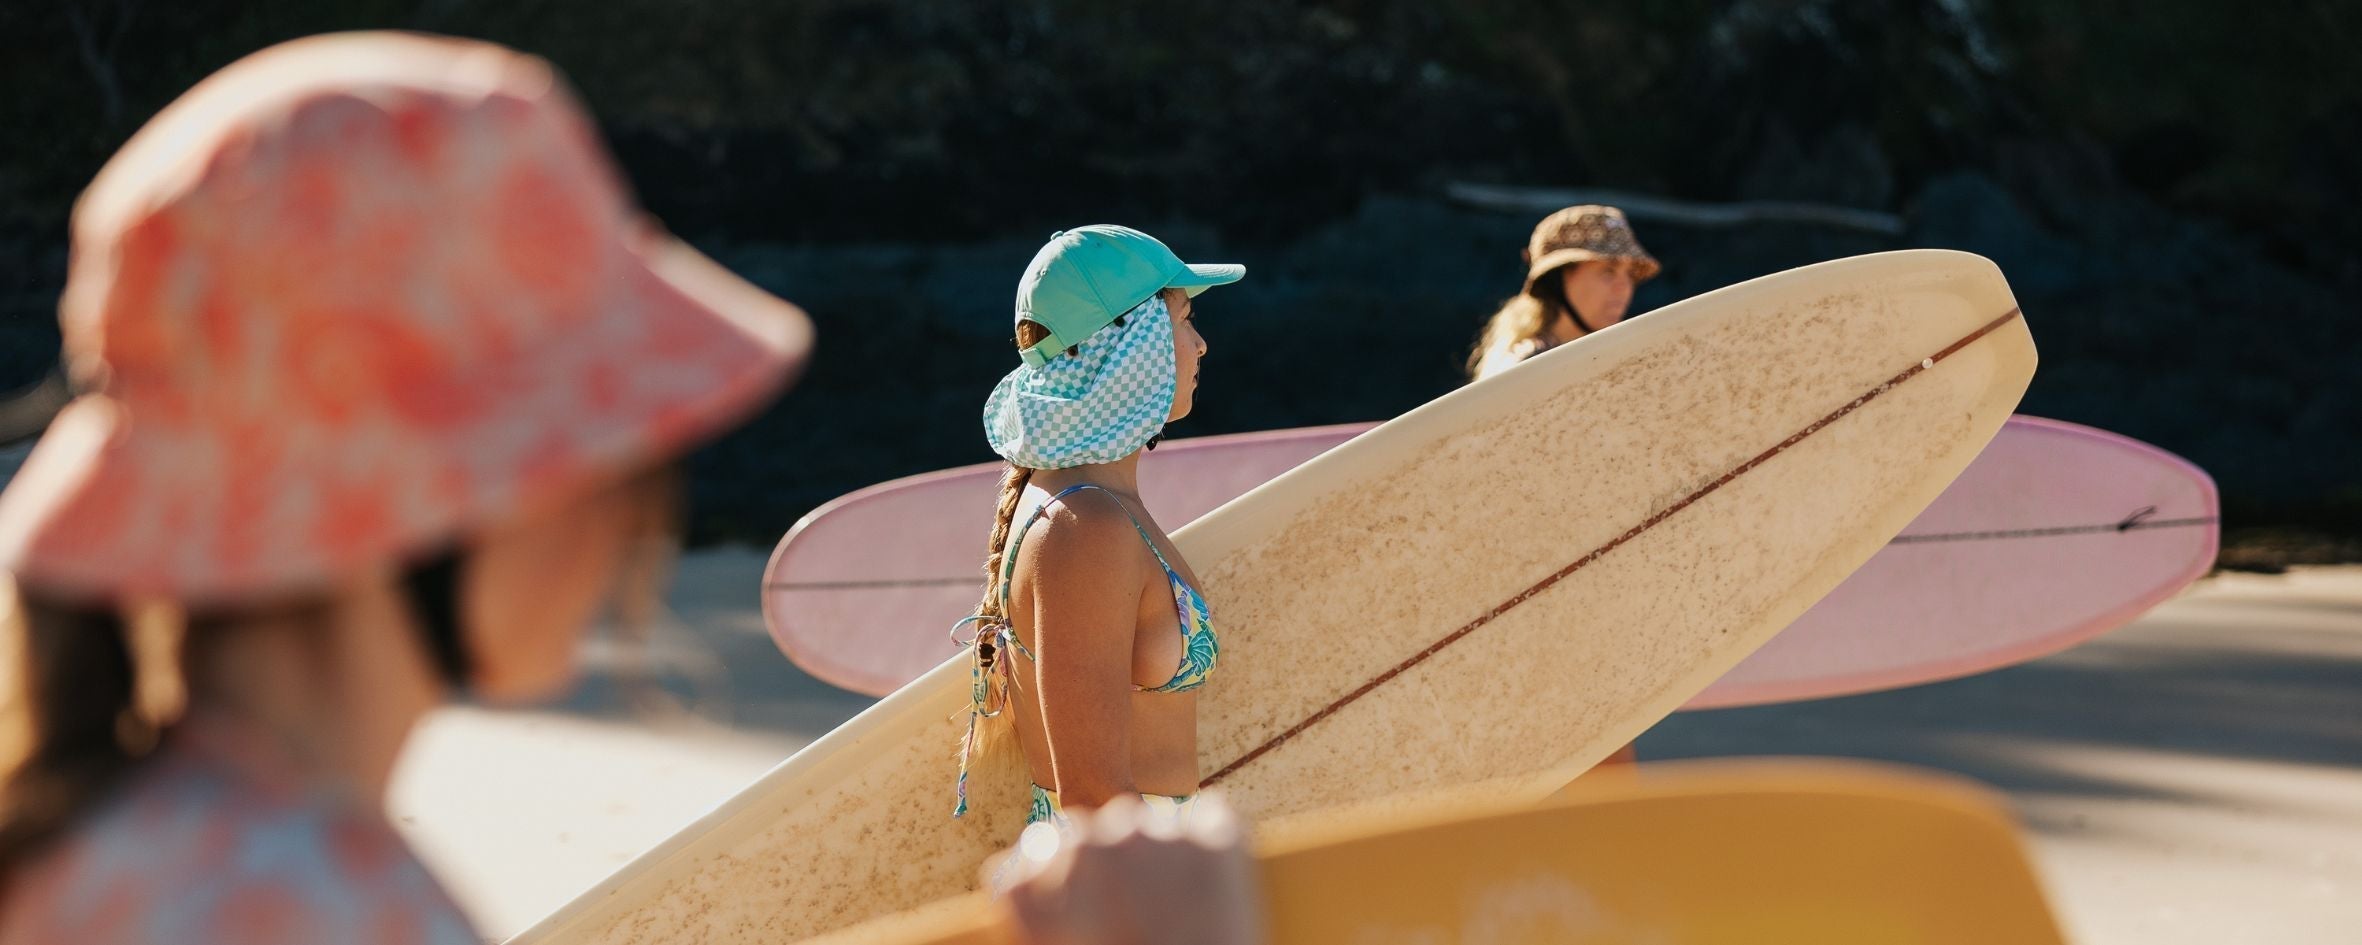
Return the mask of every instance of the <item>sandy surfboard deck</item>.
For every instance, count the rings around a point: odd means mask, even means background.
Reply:
[[[2023,415],[2013,417],[1977,459],[1912,525],[1813,609],[1683,707],[1691,710],[1838,696],[1925,683],[2001,668],[2057,652],[2128,623],[2209,571],[2219,541],[2219,508],[2211,478],[2184,459],[2136,440],[2085,426]],[[763,585],[764,614],[775,641],[799,667],[844,689],[882,696],[938,665],[953,649],[941,628],[970,611],[980,592],[976,520],[996,499],[1000,465],[984,464],[909,477],[854,492],[807,515],[774,549]],[[1172,440],[1142,461],[1143,494],[1160,522],[1187,522],[1371,428],[1373,423]]]
[[[1199,697],[1203,779],[1258,822],[1311,824],[1364,811],[1492,799],[1537,802],[1705,688],[1841,582],[1922,511],[2001,428],[2034,370],[2033,342],[1998,269],[1970,253],[1922,250],[1857,257],[1780,273],[1691,299],[1562,347],[1413,411],[1262,486],[1173,534],[1212,598],[1226,653],[1221,675]],[[950,819],[952,762],[968,686],[966,665],[951,660],[829,734],[517,939],[521,942],[778,942],[844,927],[973,887],[979,862],[1014,838],[1026,809],[1021,775],[978,778],[968,819]],[[1541,515],[1525,497],[1548,490],[1565,498],[1567,512]]]
[[[1273,945],[1641,945],[1746,945],[1803,941],[1821,945],[2056,945],[2064,940],[2004,799],[1966,779],[1894,766],[1801,759],[1664,763],[1625,781],[1597,782],[1537,807],[1492,806],[1470,811],[1380,817],[1260,843],[1257,856]],[[1000,945],[1011,940],[981,893],[849,929],[824,945]]]

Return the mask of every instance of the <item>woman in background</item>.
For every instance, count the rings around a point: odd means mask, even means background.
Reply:
[[[1472,380],[1481,380],[1540,353],[1623,320],[1636,287],[1659,274],[1660,264],[1641,246],[1620,209],[1595,204],[1565,208],[1545,218],[1536,227],[1523,254],[1528,270],[1522,290],[1503,304],[1487,322],[1466,364]]]
[[[1480,381],[1536,355],[1622,321],[1638,284],[1655,277],[1661,268],[1657,260],[1641,246],[1621,210],[1608,206],[1584,205],[1565,208],[1543,219],[1536,227],[1523,254],[1529,269],[1521,292],[1504,303],[1488,321],[1466,365],[1472,381]],[[1635,748],[1628,744],[1601,764],[1628,764],[1635,760]]]

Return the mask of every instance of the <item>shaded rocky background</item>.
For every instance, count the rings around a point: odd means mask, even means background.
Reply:
[[[1545,3],[1505,0],[1154,4],[1115,0],[599,0],[250,3],[71,0],[0,7],[0,390],[34,382],[55,360],[54,312],[70,198],[140,121],[204,74],[272,41],[335,28],[401,27],[487,37],[551,56],[584,92],[648,206],[685,237],[814,314],[823,340],[816,368],[786,400],[694,462],[696,537],[768,543],[819,501],[883,478],[988,458],[975,420],[984,390],[1008,365],[1007,310],[1016,272],[1049,231],[1082,222],[1127,221],[1161,234],[1187,257],[1247,262],[1251,280],[1206,298],[1207,393],[1178,436],[1388,417],[1449,389],[1480,319],[1517,284],[1519,247],[1534,218],[1467,208],[1442,198],[1445,181],[1615,188],[1690,200],[1797,199],[1901,214],[1907,231],[1895,238],[1788,224],[1715,229],[1642,223],[1641,235],[1668,267],[1639,293],[1641,310],[1792,265],[1881,249],[1940,245],[1989,255],[2009,274],[2044,354],[2025,412],[2095,424],[2171,448],[2213,471],[2223,489],[2236,563],[2362,558],[2362,144],[2362,3],[2292,0],[2264,10],[2183,0],[1960,0]]]

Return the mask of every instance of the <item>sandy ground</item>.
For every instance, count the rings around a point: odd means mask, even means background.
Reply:
[[[2362,933],[2362,566],[2212,578],[2120,632],[2062,655],[1972,679],[1869,696],[1675,716],[1640,743],[1644,759],[1742,754],[1833,755],[1897,760],[1960,772],[2007,790],[2027,826],[2057,908],[2075,941],[2089,945],[2355,942]],[[656,676],[700,715],[653,717],[626,707],[606,647],[593,646],[591,683],[558,709],[527,713],[455,707],[430,719],[405,759],[391,803],[396,819],[487,932],[505,936],[539,918],[869,702],[803,676],[772,649],[755,607],[762,554],[730,549],[685,560],[674,600],[680,623],[649,647]]]

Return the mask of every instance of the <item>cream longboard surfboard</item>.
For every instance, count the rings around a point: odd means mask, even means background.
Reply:
[[[1596,782],[1538,807],[1487,806],[1474,810],[1379,817],[1259,843],[1257,856],[1272,945],[1752,945],[1795,942],[1819,945],[2056,945],[2064,940],[2003,798],[1965,779],[1893,766],[1829,761],[1667,762],[1620,781]],[[973,894],[840,932],[823,945],[1006,945],[1012,938],[983,894]]]
[[[1226,654],[1218,676],[1199,696],[1203,780],[1260,823],[1350,815],[1346,808],[1461,803],[1475,797],[1538,801],[1698,693],[1860,566],[1943,490],[2003,424],[2029,382],[2035,359],[2031,338],[1998,269],[1973,254],[1924,250],[1856,257],[1776,274],[1685,301],[1590,336],[1434,401],[1285,474],[1174,533],[1212,599]],[[951,819],[953,762],[969,685],[967,665],[954,659],[877,703],[515,940],[526,943],[788,942],[971,889],[983,858],[1014,839],[1027,807],[1020,775],[977,778],[967,819]]]

